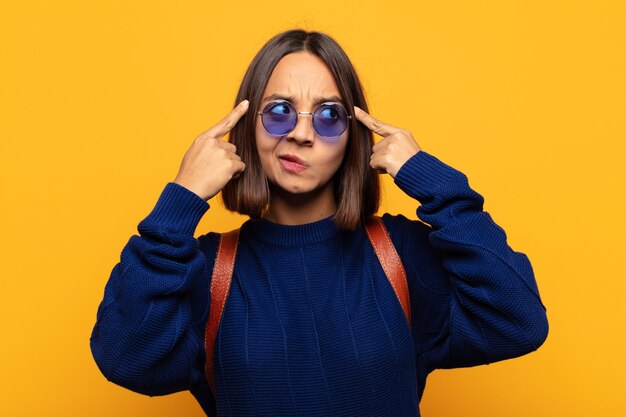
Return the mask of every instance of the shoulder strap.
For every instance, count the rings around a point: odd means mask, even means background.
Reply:
[[[215,341],[221,318],[230,287],[239,235],[239,228],[221,235],[213,271],[210,292],[211,304],[205,334],[205,348],[206,352],[205,371],[210,388],[215,394],[213,361]],[[410,326],[411,322],[410,302],[405,270],[381,218],[376,215],[366,219],[365,226],[366,233],[372,245],[382,267],[401,304]]]
[[[210,308],[205,335],[205,348],[206,352],[205,371],[207,379],[211,389],[215,394],[213,364],[214,344],[225,303],[230,287],[239,235],[239,228],[221,235],[212,275],[210,290]]]
[[[386,228],[381,218],[377,216],[372,216],[366,220],[365,226],[365,230],[383,269],[398,299],[401,304],[410,327],[411,325],[411,314],[409,293],[405,269],[399,256],[389,236]]]

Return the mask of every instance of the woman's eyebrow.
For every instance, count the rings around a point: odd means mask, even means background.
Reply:
[[[262,103],[269,101],[276,100],[285,100],[293,103],[295,101],[295,97],[291,96],[282,95],[282,94],[275,93],[265,97],[262,101]],[[343,104],[343,101],[338,96],[334,95],[335,96],[325,97],[320,96],[314,98],[313,103],[315,106],[324,102],[338,102]]]

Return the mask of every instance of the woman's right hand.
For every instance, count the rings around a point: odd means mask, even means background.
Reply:
[[[237,154],[235,145],[221,140],[235,125],[240,118],[245,114],[249,106],[248,100],[243,100],[230,113],[217,124],[198,136],[186,153],[174,182],[192,191],[206,201],[216,195],[232,178],[237,176],[245,169],[245,165]]]

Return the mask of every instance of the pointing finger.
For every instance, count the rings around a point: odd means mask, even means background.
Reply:
[[[400,129],[394,126],[384,123],[377,119],[376,119],[363,110],[356,106],[354,106],[356,118],[360,121],[367,127],[374,132],[384,137],[392,134],[400,130]]]
[[[221,139],[225,135],[232,129],[240,118],[245,114],[249,107],[249,100],[243,100],[229,113],[219,122],[215,125],[202,134],[201,136],[206,136],[217,139]]]

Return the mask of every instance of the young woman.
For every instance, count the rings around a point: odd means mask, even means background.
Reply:
[[[433,369],[474,366],[519,356],[538,349],[548,334],[547,320],[528,257],[508,247],[505,233],[483,209],[483,197],[470,188],[465,175],[420,148],[409,131],[382,122],[369,115],[360,82],[346,54],[333,39],[323,33],[294,30],[275,35],[256,55],[243,79],[233,112],[193,141],[174,181],[166,185],[152,212],[138,225],[139,236],[131,236],[109,278],[91,339],[92,354],[106,378],[145,395],[161,395],[189,389],[208,415],[233,416],[417,416],[427,376]],[[209,387],[205,370],[205,331],[211,300],[209,288],[220,235],[211,232],[194,239],[196,225],[209,208],[208,200],[221,191],[227,208],[251,216],[241,227],[232,280],[214,347],[214,392]],[[385,214],[381,217],[406,271],[410,301],[410,322],[383,270],[363,227],[364,221],[377,211],[379,196],[378,173],[389,173],[399,188],[420,203],[415,221],[400,215]],[[373,132],[383,137],[374,147]],[[230,143],[222,140],[230,131]]]

